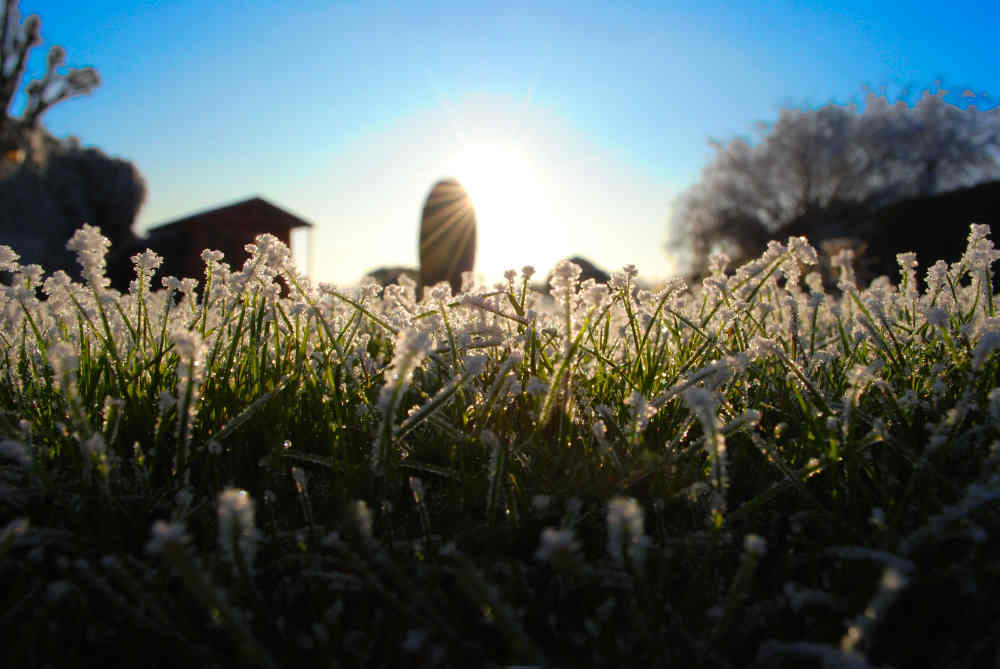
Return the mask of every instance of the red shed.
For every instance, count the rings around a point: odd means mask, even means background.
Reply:
[[[249,199],[156,226],[149,230],[144,244],[164,256],[164,263],[158,275],[201,278],[204,273],[204,264],[200,256],[204,249],[220,250],[225,254],[225,261],[237,271],[249,256],[243,247],[260,234],[269,232],[291,248],[291,231],[296,228],[312,228],[313,224],[302,219],[259,197]],[[311,275],[311,267],[301,268]],[[311,266],[311,252],[306,263]]]

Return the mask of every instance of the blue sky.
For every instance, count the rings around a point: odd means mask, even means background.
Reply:
[[[627,7],[576,2],[479,5],[469,3],[163,2],[21,0],[21,14],[40,14],[44,44],[34,52],[27,79],[41,75],[48,46],[63,45],[69,65],[97,67],[103,83],[92,95],[58,104],[42,120],[56,136],[70,135],[137,164],[149,188],[138,229],[258,194],[316,224],[312,240],[315,278],[347,284],[378,265],[415,265],[417,229],[423,198],[437,179],[450,175],[469,182],[479,217],[478,268],[489,276],[530,262],[546,272],[557,258],[579,253],[610,269],[633,262],[647,278],[670,275],[671,265],[663,251],[671,200],[696,179],[713,153],[706,141],[748,134],[757,120],[774,120],[781,107],[861,100],[864,85],[925,88],[941,79],[950,90],[972,89],[1000,96],[1000,56],[995,47],[1000,10],[987,2],[687,2],[631,4]]]

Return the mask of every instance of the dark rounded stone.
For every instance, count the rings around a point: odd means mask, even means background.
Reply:
[[[465,188],[456,179],[446,178],[435,184],[428,195],[423,208],[419,239],[420,277],[420,288],[432,286],[441,281],[449,282],[455,294],[460,290],[462,273],[473,269],[476,249],[476,215],[473,205]]]

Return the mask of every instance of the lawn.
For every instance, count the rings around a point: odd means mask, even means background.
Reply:
[[[13,278],[0,299],[0,649],[8,666],[385,666],[992,667],[1000,654],[1000,311],[991,267],[999,257],[983,226],[972,226],[963,258],[918,268],[912,253],[899,256],[899,275],[857,287],[847,251],[833,260],[838,286],[823,286],[815,252],[801,237],[770,245],[761,257],[728,273],[720,256],[702,285],[644,286],[631,266],[615,274],[608,286],[579,280],[579,268],[567,261],[555,267],[546,294],[532,289],[532,268],[508,272],[506,282],[454,294],[444,283],[418,297],[415,285],[316,286],[294,270],[288,250],[270,235],[258,237],[244,268],[230,268],[218,252],[206,251],[204,277],[157,277],[160,258],[150,252],[135,256],[136,280],[125,295],[109,289],[103,273],[108,240],[86,225],[68,243],[81,262],[81,280],[19,264],[15,250],[0,246],[0,267]]]

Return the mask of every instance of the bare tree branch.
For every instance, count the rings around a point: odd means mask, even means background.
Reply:
[[[2,19],[0,23],[0,99],[6,119],[10,118],[10,108],[25,71],[29,52],[41,42],[39,17],[31,15],[21,25],[17,0],[5,0]],[[40,118],[49,108],[61,101],[92,92],[100,84],[100,78],[93,68],[70,69],[65,75],[58,71],[65,63],[66,57],[65,50],[59,46],[53,46],[48,53],[46,71],[42,79],[30,82],[25,88],[27,99],[26,107],[20,119],[21,123],[29,127],[37,127]]]
[[[31,82],[25,89],[28,99],[21,120],[27,125],[33,127],[37,125],[39,119],[47,110],[60,101],[92,92],[100,83],[99,74],[92,68],[72,69],[65,75],[59,74],[56,69],[65,63],[65,53],[61,46],[53,46],[49,53],[46,72],[42,79]]]
[[[19,21],[20,16],[17,6],[18,0],[6,0],[0,35],[0,103],[5,113],[9,113],[9,109],[26,67],[28,54],[31,49],[41,42],[40,31],[40,19],[34,15],[28,17],[22,25]]]

